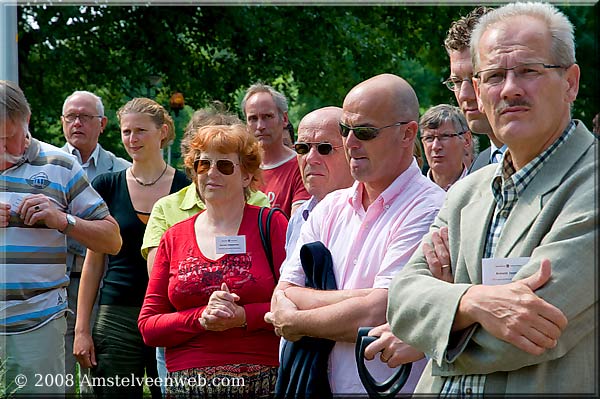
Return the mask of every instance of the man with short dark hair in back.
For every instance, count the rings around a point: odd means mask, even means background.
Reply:
[[[481,151],[470,167],[469,172],[475,171],[489,164],[499,162],[506,147],[494,133],[485,114],[478,109],[475,93],[471,80],[473,76],[473,68],[469,43],[472,31],[480,18],[493,9],[486,7],[477,7],[468,14],[453,22],[447,34],[444,44],[450,60],[450,77],[443,82],[455,95],[458,105],[465,116],[470,129],[473,134],[487,135],[490,140],[490,147]]]

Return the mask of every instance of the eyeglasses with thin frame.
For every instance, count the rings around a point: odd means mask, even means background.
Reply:
[[[412,121],[402,121],[396,123],[378,128],[375,127],[357,126],[354,127],[348,126],[339,121],[340,133],[344,138],[348,137],[350,131],[353,131],[356,138],[362,141],[366,141],[371,140],[375,138],[379,135],[381,130],[392,127],[407,124]]]
[[[449,77],[449,78],[442,82],[449,90],[455,92],[459,92],[461,89],[464,82],[470,83],[472,86],[472,80],[470,77],[468,78],[461,79],[457,77]]]
[[[495,86],[502,84],[506,79],[508,71],[512,71],[516,79],[528,81],[536,79],[543,75],[546,69],[564,69],[565,67],[560,65],[546,64],[542,62],[534,62],[532,63],[527,63],[521,64],[508,68],[491,68],[482,70],[475,73],[474,77],[480,81],[482,85]]]
[[[216,160],[204,159],[196,159],[194,163],[194,169],[197,174],[202,174],[207,173],[210,169],[212,165],[216,163],[216,167],[219,172],[224,175],[232,175],[234,172],[235,166],[240,164],[227,159]]]
[[[78,117],[81,123],[85,123],[89,122],[94,118],[102,118],[102,116],[100,115],[78,114],[69,114],[65,115],[61,115],[66,122],[71,123],[75,122]]]
[[[445,133],[437,135],[427,135],[421,136],[421,141],[425,144],[431,144],[433,143],[435,139],[443,143],[448,142],[451,138],[456,137],[458,137],[463,135],[468,131],[462,131],[464,132],[452,133]]]
[[[342,145],[335,146],[328,142],[297,142],[294,144],[294,148],[298,155],[303,155],[308,154],[313,146],[317,148],[318,153],[322,155],[327,155],[331,153],[335,149],[342,147]]]

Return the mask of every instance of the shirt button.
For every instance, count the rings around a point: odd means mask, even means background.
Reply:
[[[472,393],[472,389],[469,387],[465,389],[465,394],[467,395],[471,395]]]
[[[357,263],[357,259],[354,259],[353,262],[354,265],[358,264]]]
[[[500,211],[502,212],[500,213],[502,217],[507,218],[509,216],[509,212],[505,210],[502,210],[504,211]]]
[[[384,208],[386,210],[388,210],[390,207],[390,205],[385,205]]]

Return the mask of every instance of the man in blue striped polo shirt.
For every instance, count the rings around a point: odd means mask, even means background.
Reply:
[[[0,254],[0,360],[5,370],[0,386],[6,391],[0,393],[63,394],[65,385],[74,384],[73,376],[65,375],[64,361],[65,355],[64,339],[67,307],[66,288],[69,282],[66,272],[66,236],[72,237],[92,250],[114,254],[118,252],[122,243],[117,222],[110,216],[107,206],[89,184],[81,167],[75,158],[55,147],[34,139],[27,130],[31,111],[22,90],[13,82],[0,80],[0,227],[1,231]],[[41,383],[37,384],[36,374],[43,377]],[[52,382],[45,376],[52,376]]]

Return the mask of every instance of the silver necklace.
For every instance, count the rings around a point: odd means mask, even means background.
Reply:
[[[159,177],[155,180],[149,183],[145,183],[137,178],[134,174],[133,172],[133,168],[131,166],[130,169],[131,175],[132,175],[137,183],[142,186],[151,186],[158,182],[163,176],[167,169],[168,165],[165,161],[165,166],[162,172]]]

